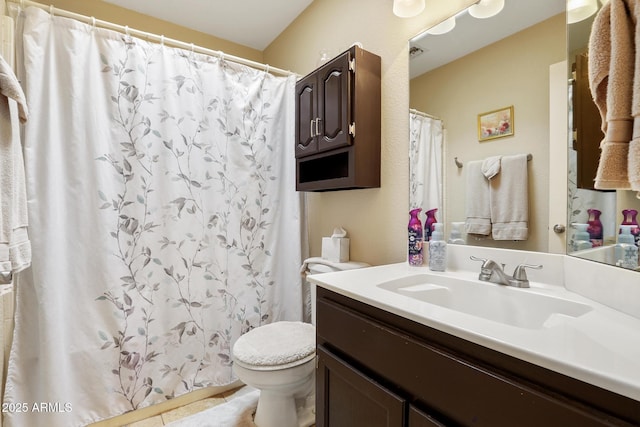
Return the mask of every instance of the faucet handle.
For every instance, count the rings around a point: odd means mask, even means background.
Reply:
[[[483,263],[483,265],[489,260],[485,258],[482,258],[476,257],[472,255],[471,254],[470,259],[474,261],[479,261]]]
[[[514,280],[528,281],[525,268],[540,269],[544,268],[543,267],[542,265],[520,264],[521,265],[518,265],[514,271],[513,276]]]

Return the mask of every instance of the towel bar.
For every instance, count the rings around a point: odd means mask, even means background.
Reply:
[[[463,163],[456,157],[454,157],[454,162],[456,166],[460,169],[463,167]],[[531,161],[532,159],[532,154],[528,153],[527,156],[527,161]]]

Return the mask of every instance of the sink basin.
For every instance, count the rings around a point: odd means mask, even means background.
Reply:
[[[428,274],[416,274],[376,285],[380,288],[424,302],[485,319],[520,328],[535,329],[552,326],[556,322],[564,317],[577,318],[591,311],[592,306],[556,297],[538,294],[527,290],[490,283],[463,279],[454,277]]]

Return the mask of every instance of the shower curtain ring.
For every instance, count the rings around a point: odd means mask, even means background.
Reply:
[[[265,71],[268,75],[270,71],[270,67],[269,64],[266,64]]]
[[[54,7],[55,6],[51,5],[49,7],[49,12],[52,18],[54,15]]]
[[[128,25],[126,26],[125,27],[125,34],[128,36],[130,36],[129,29]]]
[[[163,48],[164,46],[164,41],[165,37],[166,36],[162,35],[160,37],[160,43]]]
[[[92,29],[95,29],[96,25],[96,20],[94,16],[91,17]]]

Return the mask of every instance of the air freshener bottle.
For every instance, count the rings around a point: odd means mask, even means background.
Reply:
[[[433,224],[438,222],[435,216],[438,209],[434,208],[426,211],[426,217],[424,225],[424,242],[430,241],[433,230]]]
[[[444,238],[443,227],[443,223],[435,223],[431,238],[429,242],[429,268],[433,271],[445,271],[446,267],[446,254],[447,244]]]
[[[603,242],[603,229],[602,224],[600,220],[601,211],[596,209],[588,209],[587,211],[589,215],[587,232],[589,233],[591,242],[593,247],[602,246]]]
[[[409,265],[416,266],[421,266],[423,263],[423,228],[419,215],[421,211],[421,208],[418,208],[410,210],[410,219],[408,225],[408,259]]]

